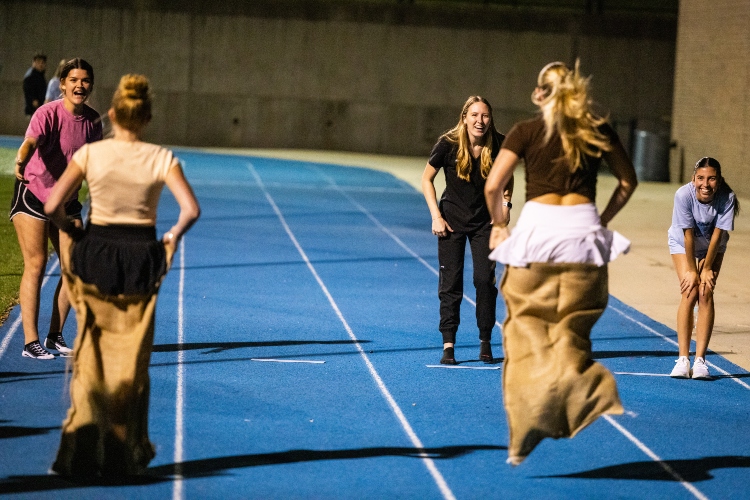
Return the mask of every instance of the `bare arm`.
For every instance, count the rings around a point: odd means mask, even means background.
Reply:
[[[612,151],[605,153],[604,157],[612,172],[619,182],[608,203],[601,215],[601,225],[606,227],[614,217],[625,205],[635,190],[638,183],[635,170],[621,143],[618,140],[613,146]]]
[[[26,165],[32,156],[37,147],[37,142],[36,138],[26,137],[19,149],[16,156],[15,169],[15,175],[18,180],[25,182],[24,173]]]
[[[438,206],[436,192],[434,184],[434,180],[439,171],[427,162],[421,181],[423,194],[427,203],[432,219],[432,233],[440,237],[446,236],[448,232],[454,231],[443,218]]]
[[[168,173],[166,179],[166,185],[175,198],[180,208],[180,212],[177,223],[163,236],[162,241],[167,245],[173,245],[175,251],[177,243],[181,238],[200,216],[200,207],[191,187],[184,175],[184,173],[178,161],[175,159],[173,164]]]
[[[45,212],[52,222],[59,228],[67,233],[72,233],[76,228],[80,229],[75,223],[68,218],[65,212],[65,204],[78,190],[83,180],[83,173],[79,166],[73,161],[71,161],[53,188],[47,201],[44,206]]]
[[[485,196],[487,207],[493,222],[492,232],[490,238],[490,248],[493,249],[510,235],[507,227],[510,220],[510,210],[502,203],[510,201],[514,187],[513,172],[519,158],[513,151],[502,148],[494,162],[485,184]]]
[[[713,265],[717,255],[720,242],[723,236],[726,231],[718,228],[714,228],[702,269],[700,275],[700,281],[701,285],[706,285],[710,290],[714,289],[716,277],[717,273],[713,271]],[[701,289],[705,292],[705,288]]]
[[[688,269],[682,277],[680,283],[681,293],[689,293],[693,288],[697,287],[700,283],[695,260],[693,228],[683,228],[684,238],[684,243],[685,253],[687,261]]]

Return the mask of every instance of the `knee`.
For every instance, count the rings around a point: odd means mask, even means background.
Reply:
[[[24,258],[24,274],[28,274],[30,276],[34,276],[38,277],[43,276],[47,261],[46,255],[34,255]]]
[[[485,273],[481,275],[475,274],[473,278],[473,282],[476,289],[484,289],[491,288],[495,289],[497,283],[495,274],[494,272],[490,274]]]

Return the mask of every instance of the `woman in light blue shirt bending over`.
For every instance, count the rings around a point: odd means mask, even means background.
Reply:
[[[728,231],[734,230],[734,219],[739,213],[740,207],[734,193],[722,176],[720,163],[715,158],[705,157],[696,162],[692,181],[678,189],[675,195],[672,222],[668,232],[669,247],[680,285],[681,299],[677,316],[677,328],[679,348],[679,357],[670,375],[679,378],[711,379],[705,361],[705,355],[712,332],[715,314],[713,293],[729,238]],[[698,313],[696,329],[696,350],[692,371],[690,367],[689,350],[694,319],[693,310],[697,301]]]

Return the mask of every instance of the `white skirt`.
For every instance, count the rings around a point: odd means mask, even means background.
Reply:
[[[601,266],[615,259],[619,254],[628,252],[630,248],[630,241],[619,233],[601,226],[599,214],[594,204],[590,203],[569,206],[551,205],[531,201],[525,203],[518,221],[509,238],[502,242],[490,255],[490,259],[515,267],[527,267],[529,263],[580,263]]]

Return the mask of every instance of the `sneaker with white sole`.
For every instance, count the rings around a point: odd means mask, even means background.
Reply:
[[[71,356],[73,351],[67,346],[63,337],[59,331],[55,333],[50,333],[47,337],[45,341],[44,346],[48,349],[52,349],[56,350],[64,357]]]
[[[710,379],[712,378],[709,372],[706,364],[704,358],[700,357],[696,357],[694,361],[692,372],[692,379]]]
[[[690,378],[690,364],[689,359],[685,356],[680,356],[676,361],[675,366],[670,374],[670,377],[677,378]]]
[[[41,345],[38,340],[26,344],[23,350],[22,355],[24,357],[28,357],[34,359],[39,359],[43,360],[54,359],[55,356],[44,349]]]

